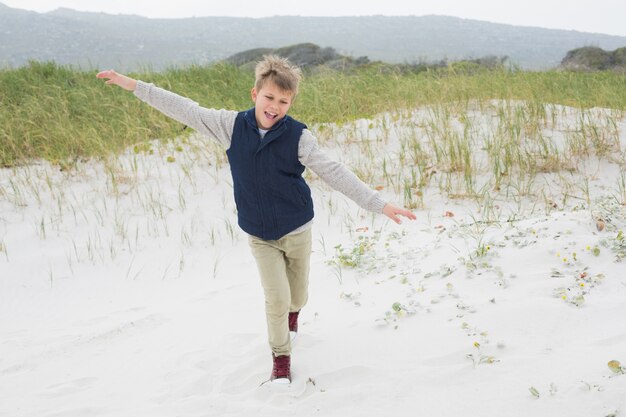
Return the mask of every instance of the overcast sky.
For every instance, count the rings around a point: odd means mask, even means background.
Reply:
[[[63,7],[84,11],[100,11],[113,14],[134,14],[156,18],[166,18],[214,16],[264,17],[278,15],[325,16],[384,15],[423,15],[434,14],[518,25],[574,30],[626,36],[626,0],[518,0],[514,1],[496,0],[473,1],[467,0],[307,0],[235,0],[208,1],[204,0],[0,0],[0,2],[12,7],[43,12]]]

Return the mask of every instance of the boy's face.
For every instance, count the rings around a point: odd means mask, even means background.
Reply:
[[[267,81],[258,91],[254,87],[251,92],[252,99],[255,103],[255,114],[257,125],[260,128],[267,130],[271,129],[274,125],[286,115],[291,105],[293,97],[293,92],[279,89],[274,83]]]

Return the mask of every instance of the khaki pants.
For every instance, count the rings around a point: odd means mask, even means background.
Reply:
[[[254,257],[255,257],[265,295],[265,304],[269,339],[269,343],[273,353],[277,356],[290,354],[291,349],[288,325],[288,312],[298,312],[306,304],[308,297],[308,281],[312,243],[312,233],[310,228],[300,233],[285,236],[277,240],[263,240],[249,235],[249,243]]]

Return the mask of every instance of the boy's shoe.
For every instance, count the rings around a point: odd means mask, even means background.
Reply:
[[[289,384],[291,382],[290,363],[290,356],[286,355],[276,356],[273,353],[273,367],[271,376],[270,380],[275,383],[285,384]]]
[[[290,337],[292,341],[294,340],[297,334],[298,330],[298,318],[299,312],[290,312],[288,318]]]

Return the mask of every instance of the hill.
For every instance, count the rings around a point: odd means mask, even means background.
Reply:
[[[343,69],[369,63],[369,58],[365,57],[354,58],[340,54],[333,48],[328,47],[324,48],[311,43],[305,43],[279,48],[257,48],[240,52],[229,57],[225,61],[225,63],[252,68],[264,55],[271,54],[277,55],[288,58],[291,62],[302,68],[309,68],[323,65],[330,68]]]
[[[569,51],[561,63],[561,68],[569,70],[590,71],[609,70],[622,71],[626,71],[626,47],[620,48],[613,51],[606,51],[598,47],[583,47]]]
[[[0,10],[0,66],[22,66],[30,60],[54,60],[58,63],[76,65],[86,68],[102,68],[113,67],[125,71],[146,68],[161,70],[169,66],[211,63],[252,48],[274,48],[306,42],[333,48],[343,55],[360,56],[392,63],[434,62],[444,59],[455,60],[489,56],[508,56],[512,63],[528,69],[538,69],[556,67],[568,51],[578,47],[592,45],[607,49],[616,49],[626,45],[626,37],[508,25],[444,16],[417,16],[397,17],[375,16],[351,17],[311,17],[279,16],[264,18],[209,17],[177,19],[151,19],[130,15],[113,15],[61,9],[42,14],[3,6]]]

